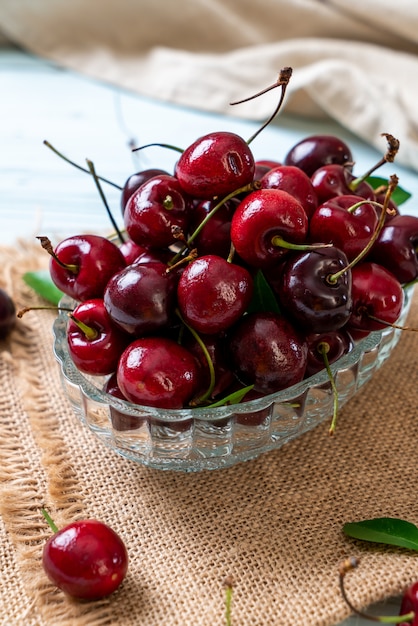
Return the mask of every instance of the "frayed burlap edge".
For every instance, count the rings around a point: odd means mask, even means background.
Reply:
[[[29,602],[27,612],[19,617],[17,624],[25,624],[34,619],[39,626],[50,620],[52,615],[57,623],[70,626],[76,621],[78,625],[103,626],[110,623],[107,599],[87,604],[74,602],[59,591],[50,583],[43,571],[41,563],[43,546],[51,533],[41,513],[42,507],[46,507],[59,527],[76,519],[83,518],[83,504],[80,491],[63,441],[59,434],[59,412],[53,410],[54,400],[44,395],[48,385],[45,379],[41,352],[36,347],[38,342],[52,340],[45,332],[36,312],[30,312],[18,321],[1,355],[8,385],[17,385],[21,404],[18,411],[27,418],[30,429],[26,436],[35,439],[35,445],[22,446],[22,429],[11,416],[0,423],[1,457],[0,482],[0,511],[9,537],[16,551],[16,561]],[[18,310],[23,307],[44,304],[22,280],[23,272],[46,268],[47,262],[42,255],[37,253],[38,248],[18,243],[16,247],[2,250],[3,275],[0,285],[11,294]],[[32,450],[39,450],[39,458],[34,458]],[[55,313],[41,312],[51,318]]]

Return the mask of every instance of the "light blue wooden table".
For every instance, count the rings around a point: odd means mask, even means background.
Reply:
[[[148,167],[173,168],[177,153],[161,148],[152,148],[133,154],[130,148],[130,142],[140,145],[156,142],[173,144],[183,148],[200,135],[216,130],[230,130],[248,138],[260,124],[185,109],[140,97],[60,69],[49,63],[13,49],[0,47],[0,244],[12,244],[19,237],[30,238],[40,234],[53,238],[90,231],[109,231],[110,225],[92,178],[67,164],[52,153],[42,142],[47,140],[74,161],[85,167],[87,158],[93,161],[98,173],[120,185],[135,171]],[[360,174],[368,169],[381,155],[335,124],[296,119],[283,115],[260,135],[252,145],[256,158],[281,160],[290,147],[304,136],[323,132],[336,134],[347,141],[352,148],[356,161],[355,173]],[[385,177],[397,171],[401,185],[418,197],[418,175],[397,165],[384,165],[378,173]],[[119,191],[105,184],[104,188],[109,205],[120,224]],[[375,614],[397,614],[397,600],[388,600],[385,606],[370,607]],[[353,616],[344,622],[344,626],[366,626],[369,622]],[[404,211],[418,215],[418,205],[410,200]]]

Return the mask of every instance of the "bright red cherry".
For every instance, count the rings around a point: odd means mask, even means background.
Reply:
[[[376,197],[374,191],[370,185],[365,181],[357,183],[356,178],[349,169],[342,165],[337,164],[323,165],[311,175],[311,181],[317,195],[319,204],[320,204],[338,195],[348,195],[353,194],[365,199],[375,201]]]
[[[399,615],[402,616],[406,615],[411,612],[415,612],[415,616],[412,622],[404,623],[400,624],[400,626],[418,626],[418,582],[415,582],[407,588],[403,594],[400,608]]]
[[[79,301],[102,297],[106,286],[111,277],[126,266],[125,259],[116,245],[105,237],[89,234],[67,237],[56,246],[50,261],[50,274],[54,283],[62,292]],[[42,237],[42,245],[50,241]]]
[[[261,179],[260,182],[262,188],[271,189],[281,189],[287,192],[298,200],[304,209],[309,219],[318,205],[318,199],[309,176],[299,168],[295,166],[285,165],[281,165],[269,170]]]
[[[186,233],[189,216],[189,205],[177,179],[169,175],[158,175],[145,182],[131,195],[126,204],[124,215],[124,222],[126,230],[130,238],[139,245],[154,248],[166,248],[176,241],[172,229],[178,229]]]
[[[124,214],[127,202],[133,193],[145,182],[151,178],[158,175],[164,175],[170,173],[162,169],[154,168],[149,168],[135,173],[128,177],[123,186],[121,194],[121,209],[122,215]]]
[[[283,245],[283,241],[292,244],[300,244],[306,241],[308,230],[308,218],[305,211],[299,201],[282,189],[260,189],[249,194],[241,201],[232,218],[231,225],[231,240],[238,255],[251,266],[264,269],[276,264],[288,251]]]
[[[351,329],[363,331],[370,331],[381,330],[397,321],[401,312],[404,300],[404,294],[401,284],[391,272],[379,264],[371,262],[362,262],[352,268],[352,293],[353,305],[347,328],[351,333]]]
[[[185,321],[196,331],[206,334],[215,334],[225,330],[238,320],[245,311],[251,299],[253,291],[253,281],[249,272],[244,268],[215,255],[205,255],[194,260],[185,268],[179,280],[177,291],[178,306]]]
[[[206,135],[198,139],[182,152],[175,168],[175,174],[178,179],[183,190],[192,197],[209,199],[215,196],[225,196],[246,185],[252,183],[255,169],[255,164],[252,152],[245,140],[233,133],[229,132],[218,131]]]
[[[124,396],[133,403],[167,409],[181,409],[192,399],[199,386],[199,366],[194,356],[186,349],[173,340],[161,337],[148,337],[135,340],[124,351],[121,356],[117,372],[117,383]]]
[[[125,577],[128,567],[128,556],[126,548],[122,540],[116,532],[104,523],[96,520],[89,519],[74,522],[59,530],[44,544],[42,560],[44,569],[49,579],[59,588],[74,598],[89,600],[99,599],[113,593],[119,586]]]
[[[73,362],[80,371],[92,375],[102,376],[115,372],[120,355],[130,340],[129,336],[119,328],[115,326],[107,312],[102,299],[93,299],[80,303],[70,315],[70,320],[67,327],[67,335],[68,349]]]
[[[341,195],[333,198],[320,205],[311,217],[309,225],[309,239],[313,242],[331,243],[345,253],[349,261],[355,259],[366,247],[377,229],[378,217],[374,206],[369,203],[363,204],[352,210],[350,209],[362,199],[355,195]]]

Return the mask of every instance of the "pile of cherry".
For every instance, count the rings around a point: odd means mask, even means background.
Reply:
[[[314,374],[347,353],[358,339],[397,322],[403,306],[405,285],[417,280],[418,217],[401,214],[391,195],[399,182],[394,174],[379,190],[372,187],[369,176],[356,178],[353,173],[354,158],[347,144],[335,136],[313,136],[303,139],[288,152],[282,162],[256,161],[248,142],[232,132],[214,132],[201,137],[180,153],[173,173],[156,169],[140,171],[128,178],[121,193],[124,228],[112,239],[89,234],[68,237],[53,249],[46,237],[39,238],[51,254],[50,273],[55,285],[76,302],[67,327],[68,349],[77,368],[88,375],[107,376],[106,391],[136,404],[169,409],[209,406],[251,399],[282,390]],[[398,147],[395,138],[385,134],[389,148],[383,163],[391,160]]]

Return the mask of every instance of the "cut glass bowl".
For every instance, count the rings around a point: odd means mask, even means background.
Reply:
[[[278,448],[327,420],[332,420],[334,397],[328,374],[325,370],[285,390],[259,399],[223,407],[171,410],[140,406],[120,400],[102,391],[106,378],[83,375],[75,367],[68,352],[66,334],[68,314],[61,310],[53,325],[55,355],[59,363],[63,386],[78,418],[105,444],[121,456],[155,469],[193,471],[221,469],[257,457],[261,454]],[[373,332],[356,344],[352,351],[331,365],[339,398],[339,409],[354,396],[391,354],[399,339],[401,330],[388,327],[382,331]],[[410,309],[413,287],[405,290],[405,300],[399,324],[403,324]],[[62,307],[69,307],[75,303],[65,296],[60,303]]]

